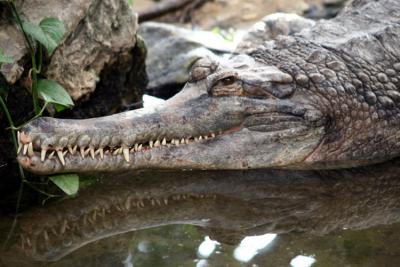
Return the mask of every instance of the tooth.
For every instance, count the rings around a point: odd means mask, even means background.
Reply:
[[[200,138],[196,137],[194,139],[196,142],[200,140],[198,139]]]
[[[119,152],[119,148],[113,151],[115,152],[112,153],[114,156],[118,154]]]
[[[46,230],[44,230],[43,234],[45,241],[48,241],[49,239],[48,234]]]
[[[199,139],[199,141],[203,139],[201,135],[200,135],[198,139]]]
[[[86,157],[85,156],[85,147],[80,147],[80,153],[82,158]]]
[[[211,133],[211,137],[214,138],[215,138],[216,135],[213,133]]]
[[[28,144],[24,144],[23,147],[23,155],[26,155],[27,153],[28,148]]]
[[[206,139],[207,141],[208,137],[207,134],[206,136],[205,134],[204,139]]]
[[[71,146],[72,145],[68,145],[68,151],[71,152],[69,153],[73,155],[73,150]]]
[[[165,137],[162,141],[162,145],[166,145],[167,143],[166,139]]]
[[[85,156],[89,154],[91,148],[90,147],[88,148],[84,151],[84,154]]]
[[[23,144],[19,143],[17,151],[17,154],[19,154],[22,148],[22,145]]]
[[[28,145],[28,154],[29,156],[33,156],[34,155],[33,146],[32,142],[31,141]]]
[[[168,199],[167,198],[163,198],[165,199],[163,200],[165,205],[168,205]]]
[[[22,144],[20,138],[20,133],[21,132],[17,131],[17,139],[18,145],[17,154],[19,154],[22,148]]]
[[[142,149],[142,145],[141,143],[138,147],[138,151],[141,151]]]
[[[55,153],[55,151],[52,151],[49,155],[49,157],[47,158],[52,159]]]
[[[123,148],[123,155],[126,161],[129,162],[129,148]]]
[[[72,153],[70,154],[74,155],[76,153],[77,149],[77,145],[75,145],[72,150]]]
[[[47,150],[46,149],[42,149],[41,152],[41,162],[44,162],[46,155]]]
[[[186,138],[185,141],[186,144],[189,144],[189,138]]]
[[[160,140],[159,142],[158,138],[154,144],[154,147],[159,147],[160,145]]]
[[[184,144],[185,142],[185,138],[182,138],[181,140],[181,144]]]
[[[63,153],[64,157],[68,152],[68,150],[65,150]]]
[[[152,148],[153,146],[153,141],[151,139],[149,142],[150,147]]]
[[[103,148],[100,148],[96,150],[95,155],[100,154],[100,158],[103,159],[104,155],[104,153]]]
[[[93,160],[95,156],[95,154],[94,147],[92,146],[91,145],[89,149],[91,150],[89,151],[92,158]]]
[[[59,159],[63,166],[65,166],[65,162],[63,152],[61,150],[57,150],[57,154],[59,158]]]

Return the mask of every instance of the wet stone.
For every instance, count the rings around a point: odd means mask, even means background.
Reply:
[[[383,83],[385,83],[389,81],[387,75],[383,73],[379,73],[378,76],[378,80]]]
[[[364,98],[367,103],[371,104],[375,104],[377,100],[377,98],[375,94],[371,91],[366,91],[368,92],[365,92]]]

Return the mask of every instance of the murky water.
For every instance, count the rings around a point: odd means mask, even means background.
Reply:
[[[203,171],[171,172],[163,171],[141,172],[106,176],[100,184],[82,190],[79,197],[32,209],[22,214],[9,247],[1,255],[2,266],[296,266],[398,266],[400,257],[400,166],[399,161],[363,168],[338,171],[277,171],[271,170],[207,172]],[[3,229],[2,238],[7,233]]]

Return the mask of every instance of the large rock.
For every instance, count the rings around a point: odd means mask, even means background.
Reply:
[[[198,58],[205,57],[218,58],[227,53],[231,53],[234,48],[234,44],[225,40],[224,38],[217,34],[212,32],[197,30],[191,30],[168,24],[153,22],[147,22],[140,25],[138,34],[145,40],[148,51],[148,56],[146,60],[146,65],[149,81],[147,88],[150,94],[163,98],[167,98],[175,94],[188,79],[190,70],[192,65]]]
[[[131,53],[136,43],[137,16],[129,6],[126,0],[59,0],[53,1],[34,0],[30,1],[21,1],[17,3],[18,9],[26,20],[37,23],[45,17],[55,17],[63,21],[66,27],[67,34],[63,43],[54,53],[46,69],[45,75],[63,85],[75,101],[86,98],[95,90],[97,83],[100,79],[100,73],[108,66],[114,64],[117,60],[121,60],[121,56]],[[10,84],[16,83],[23,73],[26,64],[24,57],[28,52],[21,32],[9,23],[0,23],[0,45],[6,54],[14,57],[15,64],[6,64],[2,67],[1,72]]]

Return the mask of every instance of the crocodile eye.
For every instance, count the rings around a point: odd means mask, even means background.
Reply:
[[[229,77],[222,78],[222,79],[218,81],[216,85],[219,86],[227,86],[231,85],[236,82],[236,77],[232,76],[227,76]]]

